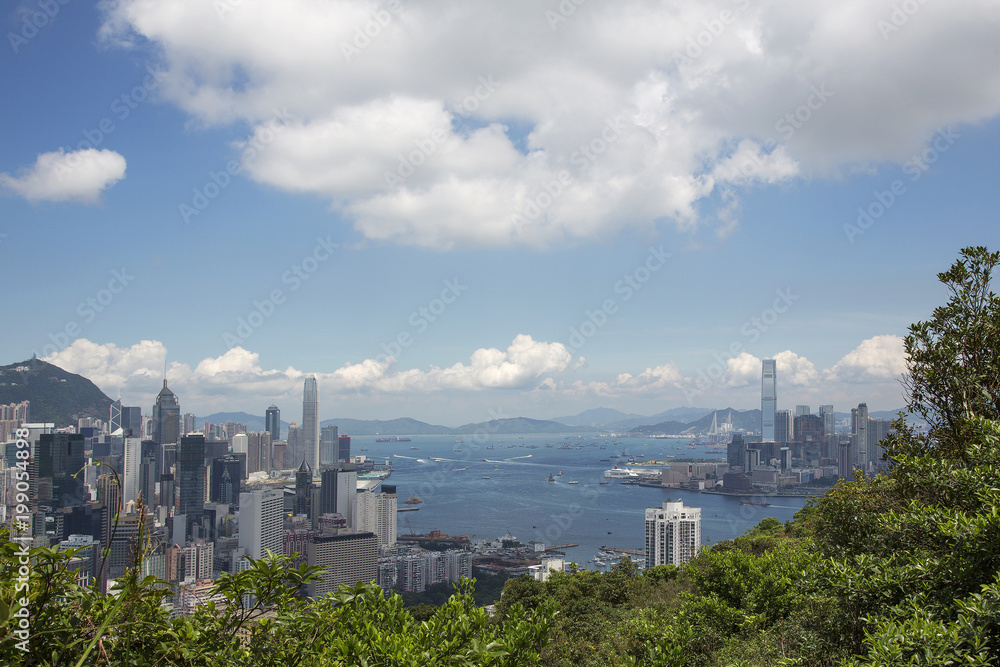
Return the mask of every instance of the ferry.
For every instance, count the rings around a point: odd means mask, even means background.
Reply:
[[[766,501],[761,501],[757,502],[751,501],[739,501],[740,505],[750,506],[754,506],[769,507],[770,503]]]

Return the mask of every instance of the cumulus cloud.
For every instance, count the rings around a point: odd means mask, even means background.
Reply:
[[[903,338],[893,335],[880,335],[863,341],[859,346],[847,354],[829,370],[828,375],[831,379],[852,383],[889,382],[899,379],[906,371],[906,360]]]
[[[126,159],[115,151],[89,148],[66,153],[62,150],[39,154],[33,166],[19,170],[16,176],[0,172],[0,189],[9,194],[20,196],[30,201],[77,201],[88,204],[98,203],[102,192],[124,178],[126,169]]]
[[[205,125],[245,122],[260,131],[281,107],[295,119],[259,152],[246,171],[260,183],[324,198],[368,238],[439,248],[512,245],[551,246],[567,240],[598,240],[628,225],[647,229],[667,221],[688,230],[707,217],[721,220],[720,237],[738,229],[739,195],[748,189],[911,157],[942,125],[980,122],[1000,113],[1000,51],[994,49],[1000,14],[997,3],[926,3],[897,31],[880,28],[894,10],[891,0],[772,0],[638,1],[626,4],[575,3],[572,15],[530,0],[495,3],[393,3],[242,0],[220,16],[218,4],[197,1],[112,0],[106,4],[102,38],[119,45],[152,43],[163,59],[162,95]],[[723,193],[722,209],[713,216],[707,198]]]

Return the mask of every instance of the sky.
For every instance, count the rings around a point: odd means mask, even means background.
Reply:
[[[995,204],[1000,146],[1000,3],[994,1],[876,0],[521,1],[155,0],[27,0],[5,5],[0,62],[0,264],[5,320],[0,363],[39,357],[92,379],[106,394],[149,410],[165,374],[184,412],[263,411],[274,401],[287,421],[300,418],[303,377],[318,376],[321,418],[391,419],[404,416],[450,426],[502,417],[552,418],[602,406],[647,416],[676,406],[759,408],[761,358],[777,359],[779,408],[830,403],[843,412],[865,400],[872,411],[901,408],[906,330],[948,299],[937,278],[969,244],[998,247]]]

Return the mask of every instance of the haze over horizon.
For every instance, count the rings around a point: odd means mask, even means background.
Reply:
[[[37,1],[20,0],[5,13],[8,48],[0,64],[8,95],[0,107],[8,131],[0,139],[0,267],[9,325],[0,344],[4,364],[37,356],[94,381],[105,393],[148,411],[165,373],[185,412],[262,411],[274,400],[287,420],[300,418],[304,375],[317,374],[321,418],[414,419],[446,425],[486,421],[497,414],[544,419],[599,407],[651,415],[675,406],[760,407],[760,359],[777,359],[778,408],[832,403],[842,413],[864,400],[874,412],[904,405],[899,378],[905,370],[902,336],[948,297],[936,278],[966,245],[998,246],[994,196],[1000,141],[1000,4],[918,3],[906,14],[891,0],[641,2],[622,6],[587,3],[309,2],[116,0],[62,4],[42,22]]]

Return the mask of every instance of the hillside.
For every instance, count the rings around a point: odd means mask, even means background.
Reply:
[[[17,403],[26,400],[30,401],[30,419],[34,422],[50,422],[59,426],[76,425],[78,418],[88,417],[109,420],[112,401],[91,381],[79,375],[69,373],[56,366],[36,358],[0,368],[0,404]]]

